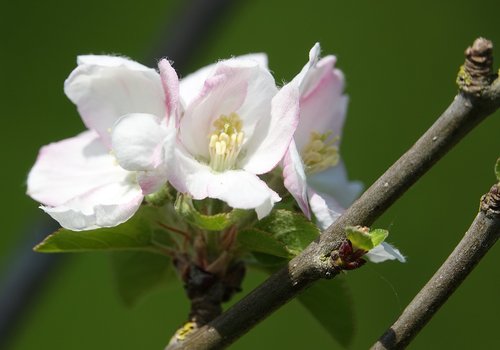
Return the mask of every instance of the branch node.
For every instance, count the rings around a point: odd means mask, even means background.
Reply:
[[[483,91],[489,87],[496,78],[497,74],[493,72],[493,45],[491,41],[484,38],[479,38],[474,41],[473,45],[465,50],[466,61],[460,68],[457,78],[457,83],[461,91],[478,97],[482,95]]]
[[[500,189],[499,184],[494,184],[491,188],[489,192],[481,197],[480,205],[480,209],[486,214],[495,215],[500,215]]]
[[[331,257],[333,268],[337,273],[344,270],[351,270],[356,269],[362,266],[366,263],[366,260],[361,257],[368,252],[361,249],[354,250],[352,244],[349,240],[345,240],[341,245],[338,250],[332,250]]]

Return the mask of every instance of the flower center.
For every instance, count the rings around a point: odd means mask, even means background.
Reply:
[[[339,137],[331,137],[333,131],[329,131],[325,133],[311,132],[310,139],[308,143],[303,149],[301,153],[305,168],[307,174],[313,174],[327,169],[327,168],[335,166],[338,162],[339,158],[339,153],[338,148],[335,144],[339,139]]]
[[[215,129],[213,133],[209,137],[210,167],[216,171],[222,171],[232,169],[235,164],[243,142],[244,136],[242,129],[242,122],[238,114],[232,113],[228,116],[222,115],[214,121],[213,125]]]

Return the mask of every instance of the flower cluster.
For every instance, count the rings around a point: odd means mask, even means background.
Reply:
[[[348,99],[344,92],[344,76],[335,66],[335,56],[320,57],[320,47],[317,43],[309,52],[309,61],[294,79],[279,89],[267,66],[267,57],[263,54],[252,54],[223,60],[180,79],[168,60],[162,59],[155,70],[123,57],[90,55],[78,57],[78,65],[65,82],[65,93],[76,106],[88,130],[74,137],[43,147],[28,177],[28,194],[42,204],[41,208],[67,229],[81,231],[119,225],[131,218],[148,197],[162,192],[166,186],[173,191],[194,201],[217,200],[224,204],[224,209],[254,210],[258,219],[265,218],[282,198],[291,195],[306,217],[314,221],[322,229],[330,225],[361,191],[361,183],[348,181],[346,171],[340,156],[339,148]],[[403,259],[400,253],[385,243],[379,247],[374,260]]]

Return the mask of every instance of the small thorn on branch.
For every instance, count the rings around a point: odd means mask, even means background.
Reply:
[[[465,55],[466,57],[464,65],[460,69],[457,79],[457,83],[461,91],[479,96],[485,88],[487,88],[496,77],[493,71],[493,45],[490,40],[483,38],[477,38],[472,45],[465,50]]]

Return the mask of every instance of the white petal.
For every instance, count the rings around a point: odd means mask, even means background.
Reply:
[[[143,196],[134,174],[122,169],[101,142],[99,136],[93,131],[87,131],[75,137],[45,146],[41,150],[37,160],[28,177],[28,194],[45,205],[41,207],[64,227],[73,230],[86,230],[101,227],[108,227],[115,226],[125,221],[133,215],[141,203]]]
[[[309,189],[308,193],[309,199],[309,204],[311,209],[316,219],[317,226],[322,230],[327,229],[333,222],[337,220],[344,211],[338,204],[335,200],[327,195],[323,194],[319,194]]]
[[[308,202],[307,189],[307,181],[306,176],[301,158],[297,151],[294,140],[293,142],[292,140],[283,160],[283,167],[284,187],[290,192],[297,202],[299,206],[306,216],[310,219],[311,215]]]
[[[246,146],[247,155],[241,162],[243,169],[255,174],[262,174],[272,170],[283,157],[292,139],[298,123],[299,111],[299,95],[298,86],[293,83],[289,83],[282,88],[275,96],[272,101],[271,115],[270,119],[262,118],[256,127],[251,139]]]
[[[219,173],[213,173],[207,186],[208,192],[208,197],[215,198],[225,201],[228,205],[234,208],[245,209],[256,209],[259,219],[267,215],[273,207],[274,203],[280,200],[279,195],[269,188],[266,183],[259,179],[256,175],[240,170],[235,170]]]
[[[112,183],[98,187],[61,205],[55,207],[41,206],[41,208],[56,220],[65,228],[76,231],[88,230],[105,227],[114,227],[128,220],[137,210],[142,202],[143,196],[140,187],[133,181],[126,180],[120,183]]]
[[[321,50],[320,44],[319,43],[315,43],[315,44],[311,49],[309,52],[309,60],[304,66],[300,72],[294,77],[293,81],[294,81],[301,86],[301,93],[304,89],[304,85],[306,84],[302,84],[303,81],[306,76],[310,70],[317,62],[319,58]]]
[[[73,71],[65,82],[65,93],[77,106],[80,114],[86,126],[98,132],[106,146],[111,146],[110,132],[114,124],[121,116],[132,113],[147,113],[162,117],[166,116],[165,98],[161,83],[159,74],[154,70],[122,57],[104,56],[79,56],[78,61],[78,67]]]
[[[144,195],[152,194],[158,191],[166,184],[168,179],[168,175],[167,166],[162,165],[155,169],[146,171],[137,172],[137,180],[141,188]]]
[[[207,166],[198,162],[194,159],[185,151],[177,147],[174,162],[176,166],[170,179],[171,184],[180,192],[188,193],[195,199],[200,200],[206,198],[215,198],[224,201],[230,206],[234,208],[245,209],[255,209],[260,219],[269,213],[275,203],[281,199],[277,194],[268,187],[266,183],[261,180],[256,176],[247,172],[240,170],[225,171],[220,173],[214,172]]]
[[[278,92],[274,78],[268,70],[259,66],[255,66],[252,70],[251,77],[248,82],[248,87],[246,99],[237,112],[240,116],[243,122],[243,131],[245,135],[245,139],[243,147],[248,156],[256,150],[256,146],[263,137],[263,133],[267,134],[272,126],[273,99]],[[244,164],[247,160],[244,160],[240,163]]]
[[[167,134],[166,130],[160,126],[161,121],[160,118],[149,114],[136,113],[127,115],[121,118],[115,125],[112,135],[112,149],[119,163],[124,169],[131,170],[151,170],[157,167],[163,160],[163,142]]]
[[[131,114],[120,119],[114,129],[112,136],[113,151],[120,165],[127,170],[138,171],[137,179],[145,195],[158,191],[167,181],[170,159],[173,157],[175,142],[176,131],[174,118],[170,119],[167,125],[165,119],[161,120],[157,117],[152,115],[138,114]]]
[[[180,85],[180,93],[181,99],[186,107],[201,93],[201,92],[206,79],[207,79],[214,74],[217,63],[203,67],[193,73],[188,75],[181,80]],[[251,54],[239,56],[234,58],[236,60],[246,60],[253,61],[263,68],[267,69],[267,55],[263,53],[259,53],[257,54]]]
[[[399,250],[391,245],[385,242],[384,242],[369,251],[365,256],[372,262],[377,263],[382,262],[388,260],[397,260],[403,263],[406,262],[405,257],[401,254]]]
[[[179,130],[181,141],[191,154],[198,157],[209,158],[209,151],[208,147],[210,134],[214,131],[213,123],[220,115],[228,115],[236,111],[242,104],[246,97],[250,70],[241,70],[237,75],[221,74],[213,76],[206,80],[202,91],[198,97],[187,107],[186,111],[181,120]]]
[[[348,181],[347,174],[344,163],[341,160],[337,165],[317,174],[314,174],[308,177],[308,183],[310,187],[319,192],[327,194],[332,197],[344,208],[348,208],[359,195],[364,187],[360,181]]]
[[[37,201],[50,206],[58,206],[76,197],[84,194],[96,188],[109,184],[122,182],[129,176],[129,172],[120,167],[94,131],[86,131],[75,137],[47,145],[42,148],[35,163],[28,176],[28,194]]]

